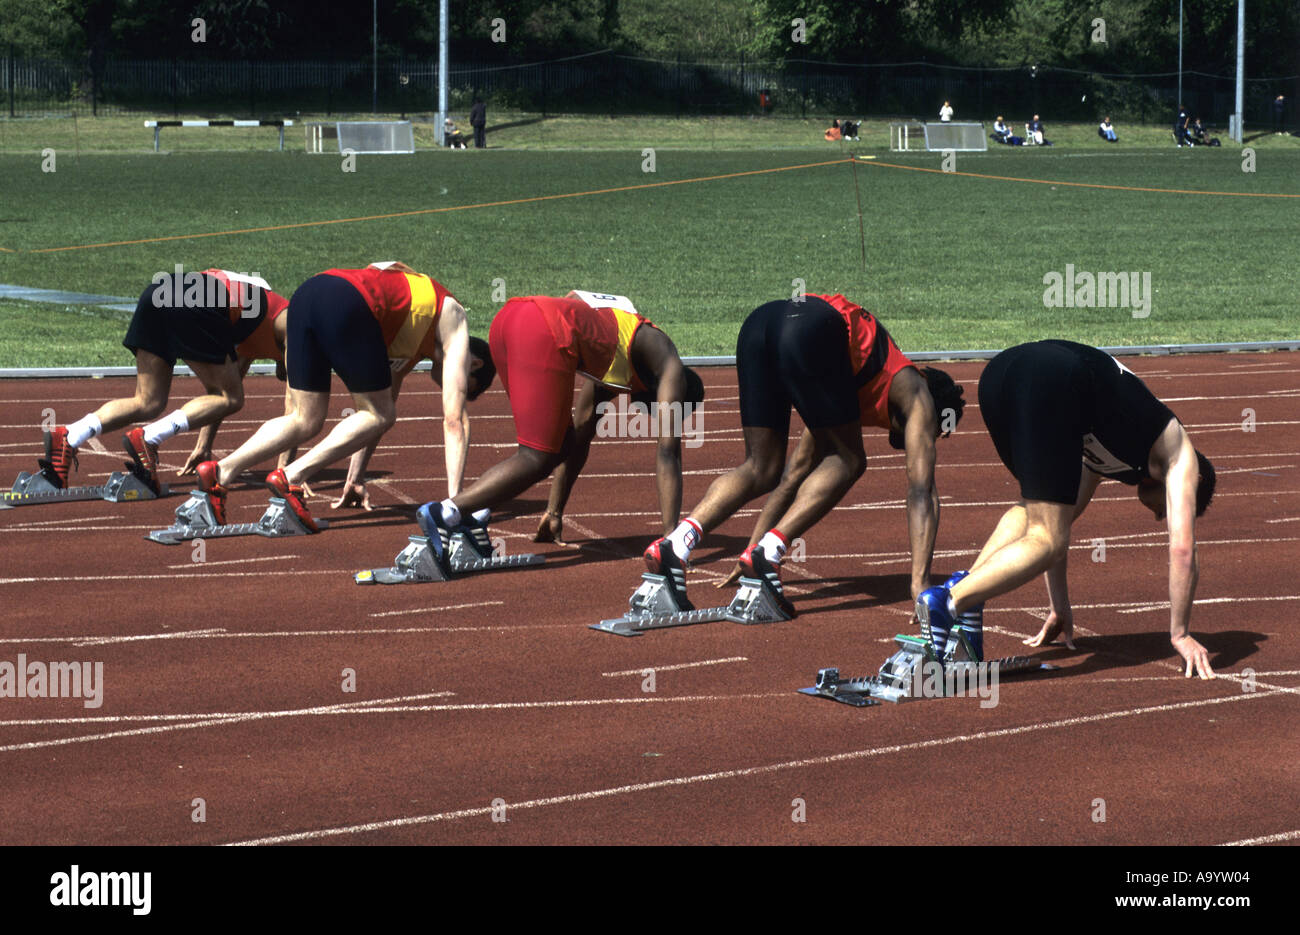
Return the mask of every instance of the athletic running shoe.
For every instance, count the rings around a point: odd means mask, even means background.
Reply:
[[[920,624],[922,637],[929,640],[937,655],[942,659],[951,629],[956,623],[948,612],[947,605],[949,594],[948,585],[925,589],[916,600],[915,609],[916,617]]]
[[[796,616],[796,610],[784,593],[779,571],[779,565],[774,564],[768,559],[764,550],[756,544],[748,547],[739,560],[743,575],[760,580],[769,594],[774,598],[783,611],[792,619]]]
[[[43,471],[55,484],[58,489],[66,488],[71,468],[79,466],[76,448],[68,444],[66,426],[58,426],[51,431],[46,431],[44,435],[44,446],[45,458],[38,461]]]
[[[278,468],[267,475],[265,485],[272,491],[275,496],[282,498],[294,513],[303,526],[310,532],[315,533],[319,530],[303,500],[302,486],[289,483],[283,469]]]
[[[144,429],[137,426],[124,435],[122,441],[123,447],[132,458],[135,468],[135,473],[151,487],[155,493],[159,493],[157,446],[146,443],[144,439]]]
[[[984,604],[982,602],[959,613],[956,622],[964,627],[972,647],[975,651],[979,660],[983,661],[982,644],[982,627]],[[969,571],[960,571],[953,574],[945,583],[944,587],[950,589],[958,582],[968,576]]]
[[[487,520],[478,521],[472,515],[462,515],[462,522],[452,529],[453,533],[464,533],[466,542],[480,559],[489,559],[493,557],[494,550],[487,524]]]
[[[646,550],[643,556],[648,570],[663,577],[680,610],[695,610],[694,606],[687,598],[685,580],[685,569],[681,561],[676,555],[670,541],[665,537],[654,541]]]
[[[227,488],[216,481],[219,475],[218,462],[214,460],[198,463],[195,470],[200,489],[207,494],[217,525],[226,525],[226,504],[228,493]]]
[[[451,528],[444,523],[441,513],[441,504],[435,500],[422,505],[417,511],[416,516],[417,522],[433,550],[435,559],[446,573],[450,574],[449,551]]]

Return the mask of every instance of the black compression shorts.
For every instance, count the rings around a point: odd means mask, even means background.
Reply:
[[[801,300],[778,300],[759,307],[748,316],[739,333],[736,350],[742,426],[770,428],[782,435],[788,435],[792,405],[809,428],[823,428],[859,422],[860,416],[857,387],[848,350],[848,329],[841,313],[821,299],[808,295]]]
[[[216,364],[222,364],[235,359],[237,336],[230,320],[227,288],[220,281],[205,277],[200,302],[187,304],[183,279],[169,276],[166,282],[152,282],[141,294],[122,345],[133,352],[143,350],[152,353],[174,366],[177,360]]]
[[[341,277],[319,274],[304,282],[292,295],[287,330],[286,363],[290,388],[312,392],[330,392],[331,370],[337,372],[349,391],[363,393],[391,388],[392,377],[381,327],[363,297],[353,285]]]
[[[1074,356],[1058,347],[1040,343],[1016,346],[999,354],[986,366],[979,380],[979,403],[982,416],[1001,460],[1018,480],[1023,499],[1073,505],[1076,501],[1082,468],[1083,436],[1088,429],[1087,407],[1091,381]]]

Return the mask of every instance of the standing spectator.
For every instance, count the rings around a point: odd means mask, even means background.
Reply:
[[[950,122],[954,112],[948,100],[945,101],[939,113],[941,122]]]
[[[1109,116],[1105,116],[1099,126],[1099,135],[1111,142],[1118,142],[1117,134],[1110,120]]]
[[[1284,95],[1279,94],[1273,102],[1273,112],[1274,132],[1279,134],[1284,132],[1284,120],[1285,100]]]
[[[1184,145],[1193,146],[1194,142],[1190,134],[1189,117],[1184,107],[1180,105],[1178,113],[1174,123],[1173,132],[1179,147]]]
[[[485,137],[486,107],[480,96],[476,94],[473,99],[470,115],[470,123],[473,129],[475,148],[486,148]]]

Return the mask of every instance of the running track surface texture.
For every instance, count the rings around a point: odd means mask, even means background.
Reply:
[[[1060,669],[1001,684],[994,708],[971,696],[858,709],[796,694],[825,666],[872,675],[911,624],[902,460],[877,431],[867,434],[868,470],[844,502],[806,537],[806,560],[784,572],[800,617],[771,625],[701,624],[622,639],[587,627],[622,613],[643,569],[640,552],[658,532],[651,441],[598,439],[567,514],[568,547],[529,544],[545,500],[545,483],[497,513],[492,528],[510,551],[544,551],[546,565],[425,585],[358,587],[352,573],[389,564],[408,539],[417,503],[445,496],[438,396],[431,384],[411,380],[399,406],[400,420],[372,462],[374,511],[329,513],[333,526],[315,538],[208,540],[203,563],[190,545],[163,548],[142,536],[169,523],[189,484],[166,500],[122,505],[95,501],[0,510],[0,660],[103,662],[103,705],[87,709],[82,699],[0,698],[0,841],[6,844],[421,843],[1012,843],[1156,844],[1297,843],[1300,583],[1300,355],[1235,355],[1133,358],[1127,362],[1177,413],[1219,469],[1218,499],[1198,525],[1200,580],[1192,630],[1210,649],[1218,680],[1184,680],[1168,639],[1166,534],[1125,487],[1107,482],[1075,529],[1071,560],[1078,652],[1020,645],[1039,628],[1046,600],[1041,581],[998,599],[985,611],[987,656],[1032,652]],[[942,519],[934,568],[936,581],[967,565],[1017,492],[983,429],[974,393],[982,363],[954,363],[970,404],[958,432],[938,446]],[[6,480],[35,466],[44,408],[66,422],[131,389],[128,379],[0,382],[0,465]],[[734,369],[708,369],[704,445],[686,451],[685,506],[742,456]],[[696,605],[724,604],[730,593],[713,589],[748,538],[757,502],[705,540],[687,580]],[[472,476],[514,448],[507,398],[497,386],[473,408]],[[245,410],[224,425],[218,445],[232,446],[281,405],[280,383],[252,377]],[[82,449],[79,483],[96,483],[121,464],[118,437]],[[255,521],[267,498],[253,478],[233,491],[231,521]],[[192,434],[163,447],[169,477],[185,460]],[[318,478],[318,495],[338,489],[341,470]],[[174,401],[198,385],[178,378]],[[355,692],[344,692],[345,668],[355,671]],[[349,403],[336,385],[335,411]],[[201,797],[207,821],[193,821]]]

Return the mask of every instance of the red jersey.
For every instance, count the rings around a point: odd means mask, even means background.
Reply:
[[[647,389],[637,375],[630,359],[631,343],[640,326],[654,324],[638,313],[627,297],[574,290],[562,298],[539,296],[527,297],[541,310],[558,348],[568,357],[576,360],[578,372],[603,385],[624,392],[643,392]]]
[[[273,321],[288,307],[288,300],[273,292],[266,281],[260,278],[218,269],[207,269],[202,273],[219,281],[225,286],[228,294],[230,319],[235,329],[237,354],[247,360],[270,359],[284,363],[283,352],[275,342]],[[254,298],[254,289],[263,289],[263,300]]]
[[[860,421],[863,426],[870,425],[889,430],[891,426],[888,404],[889,392],[894,376],[903,369],[916,366],[898,348],[885,329],[872,314],[846,299],[842,294],[828,295],[809,294],[826,302],[840,312],[848,329],[848,348],[851,362],[859,387],[858,395],[861,414]]]
[[[360,269],[327,269],[324,274],[343,278],[353,285],[362,296],[380,325],[390,361],[400,363],[432,356],[438,347],[437,322],[444,300],[452,296],[445,286],[426,275],[401,271],[384,263]]]

